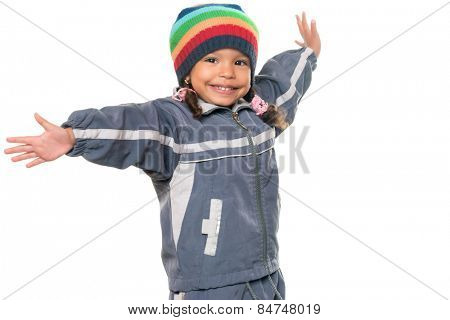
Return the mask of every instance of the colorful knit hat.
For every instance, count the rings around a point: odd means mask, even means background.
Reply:
[[[251,66],[251,83],[253,86],[255,68],[257,59],[258,49],[258,39],[259,35],[257,27],[254,23],[244,12],[239,5],[231,4],[207,4],[183,9],[179,14],[172,28],[170,36],[170,48],[173,61],[179,84],[182,85],[183,78],[188,75],[193,66],[204,56],[211,52],[225,48],[232,48],[240,51],[249,57]]]

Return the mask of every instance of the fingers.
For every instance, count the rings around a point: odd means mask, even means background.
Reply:
[[[295,40],[295,44],[296,42],[299,46],[304,47],[305,45],[305,43],[303,42],[301,42],[297,40]]]
[[[303,28],[302,27],[302,23],[301,19],[299,15],[296,15],[296,18],[299,31],[303,39],[305,39],[304,34]]]
[[[313,35],[318,35],[317,27],[316,22],[315,20],[311,20],[311,31]]]
[[[32,144],[33,140],[34,142],[35,137],[31,136],[22,136],[20,137],[7,137],[6,141],[9,142],[13,143],[17,143]]]
[[[35,152],[30,152],[17,156],[16,156],[10,159],[14,162],[25,160],[31,158],[36,158],[37,156]]]
[[[42,117],[37,113],[35,113],[34,116],[37,122],[46,130],[50,129],[52,125],[51,123]]]
[[[21,145],[19,146],[18,146],[10,148],[4,150],[4,153],[7,154],[23,152],[31,152],[33,149],[34,148],[30,145]]]
[[[37,158],[32,161],[26,164],[27,169],[40,164],[45,162],[47,161],[41,158]]]
[[[303,10],[302,15],[302,28],[304,31],[306,36],[308,36],[310,33],[310,29],[308,24],[307,21],[305,12]]]
[[[299,31],[304,41],[305,42],[301,42],[296,40],[294,41],[299,45],[303,47],[308,46],[311,41],[313,37],[318,37],[316,22],[315,20],[311,20],[311,30],[310,28],[307,21],[306,14],[303,10],[302,12],[302,16],[296,15],[296,18]]]

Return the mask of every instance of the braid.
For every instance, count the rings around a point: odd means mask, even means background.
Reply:
[[[261,116],[261,119],[270,126],[274,126],[283,130],[289,126],[289,123],[285,120],[286,116],[285,110],[281,107],[277,106],[273,104],[269,104],[267,111]],[[253,87],[252,87],[247,94],[243,97],[247,102],[251,102],[256,93]]]
[[[186,91],[185,101],[189,107],[192,113],[194,118],[198,120],[201,118],[202,114],[202,109],[200,105],[199,107],[197,94],[191,91]],[[186,84],[184,83],[183,82],[182,87],[186,87],[190,89],[194,90],[191,84],[191,83]]]

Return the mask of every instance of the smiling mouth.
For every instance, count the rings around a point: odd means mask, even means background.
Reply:
[[[238,89],[237,88],[231,87],[218,86],[214,85],[210,85],[214,90],[214,91],[225,94],[229,94],[234,92]]]

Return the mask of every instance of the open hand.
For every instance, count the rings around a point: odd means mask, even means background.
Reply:
[[[309,27],[307,21],[305,12],[303,10],[302,17],[296,15],[297,24],[298,24],[299,31],[304,41],[302,42],[295,40],[296,43],[302,47],[307,47],[312,48],[317,58],[318,58],[321,50],[321,43],[319,35],[317,31],[316,21],[311,19],[311,27]]]
[[[75,141],[71,128],[64,129],[42,118],[39,114],[35,113],[34,115],[36,120],[45,130],[45,132],[38,136],[7,137],[7,142],[16,143],[24,143],[21,145],[9,148],[4,150],[5,154],[24,152],[23,154],[10,158],[13,162],[34,158],[34,160],[26,164],[27,168],[49,161],[55,160],[66,153],[73,148]]]

